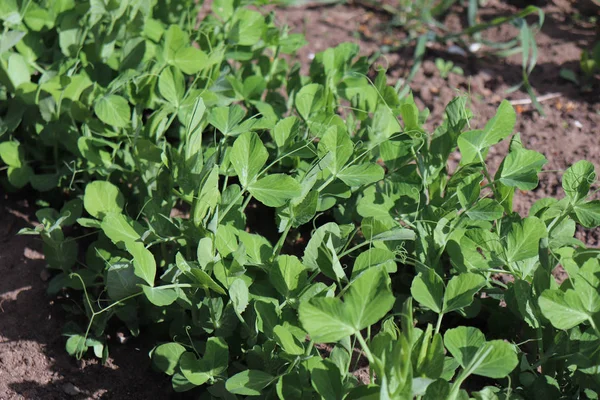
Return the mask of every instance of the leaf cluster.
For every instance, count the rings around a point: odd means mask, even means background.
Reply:
[[[307,74],[289,60],[305,39],[275,25],[273,14],[265,15],[234,0],[216,0],[197,28],[193,1],[74,1],[2,2],[0,16],[4,31],[0,44],[0,83],[4,100],[0,108],[0,156],[4,165],[3,182],[10,191],[29,185],[40,192],[39,227],[20,232],[42,236],[47,264],[54,273],[48,289],[51,295],[67,290],[81,302],[70,308],[74,320],[65,327],[66,351],[79,358],[91,351],[104,361],[109,355],[111,324],[117,321],[134,336],[151,334],[159,340],[150,355],[154,367],[171,376],[175,391],[194,390],[204,398],[333,399],[436,399],[557,398],[598,398],[600,354],[600,254],[574,238],[577,224],[588,227],[600,226],[600,202],[589,193],[596,179],[593,164],[581,160],[563,173],[564,197],[539,199],[524,218],[512,210],[516,193],[535,189],[546,158],[525,146],[513,131],[517,116],[508,102],[501,103],[494,118],[475,130],[465,96],[448,103],[443,121],[431,132],[424,127],[429,113],[387,84],[385,71],[373,71],[354,44],[344,44],[317,54]],[[511,148],[496,172],[486,162],[490,147],[509,139]],[[559,285],[551,274],[561,264],[569,278]],[[448,158],[459,150],[461,164],[450,174]]]

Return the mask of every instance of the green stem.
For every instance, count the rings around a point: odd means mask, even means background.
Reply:
[[[443,312],[441,312],[438,317],[436,325],[435,332],[436,334],[440,332],[442,319],[443,319]]]
[[[280,237],[273,250],[272,260],[274,260],[279,254],[284,244],[288,234],[292,226],[291,218],[286,225],[286,226]]]
[[[360,332],[361,331],[357,331],[355,335],[361,345],[370,365],[374,364],[375,360],[365,340],[362,336]]]

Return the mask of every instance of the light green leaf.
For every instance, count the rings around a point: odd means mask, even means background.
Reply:
[[[121,214],[111,212],[104,217],[101,225],[102,229],[112,242],[121,247],[126,246],[129,244],[134,244],[141,239],[141,236],[131,224],[128,218]],[[87,210],[87,205],[85,205],[85,197],[84,199],[84,205]]]
[[[269,273],[269,280],[277,291],[283,296],[287,298],[297,289],[303,287],[306,280],[306,268],[295,255],[282,255],[277,258],[276,266],[275,264],[268,269]]]
[[[176,57],[177,52],[186,47],[191,43],[187,34],[183,32],[180,26],[176,24],[172,24],[166,32],[164,36],[164,43],[163,52],[165,59],[169,62],[173,64]]]
[[[384,175],[384,170],[379,164],[361,164],[359,165],[353,165],[341,171],[337,176],[347,185],[352,187],[357,186],[366,185],[383,179]]]
[[[443,311],[445,313],[469,306],[473,300],[473,296],[485,285],[486,281],[484,277],[480,275],[472,273],[464,273],[454,276],[448,283],[444,299]]]
[[[589,318],[588,314],[585,310],[577,293],[573,290],[569,288],[566,292],[556,289],[547,289],[541,295],[538,300],[539,305],[542,313],[552,324],[556,328],[566,330],[574,327],[585,321]]]
[[[301,344],[284,326],[280,325],[276,325],[273,329],[273,333],[276,341],[282,348],[287,354],[294,355],[300,355],[304,354],[304,348]]]
[[[152,363],[158,370],[172,376],[174,373],[180,357],[186,350],[183,346],[177,343],[172,342],[160,345],[153,350],[152,355]]]
[[[123,209],[125,202],[123,195],[116,186],[109,182],[105,181],[94,181],[86,185],[84,197],[84,208],[89,214],[99,219],[112,212],[115,213],[120,213]]]
[[[425,274],[419,273],[413,280],[411,287],[411,294],[413,298],[426,307],[437,313],[441,313],[444,301],[444,284],[442,280],[434,270],[430,269]]]
[[[230,159],[233,167],[241,183],[244,188],[248,187],[255,179],[268,159],[268,153],[262,142],[257,134],[253,132],[246,132],[238,137],[233,144]]]
[[[539,243],[541,239],[547,237],[547,230],[546,226],[541,220],[536,217],[528,217],[519,222],[513,223],[507,238],[506,251],[506,261],[509,263],[524,260],[538,255],[539,247]]]
[[[185,94],[185,82],[184,77],[177,68],[166,67],[159,76],[158,83],[158,88],[160,95],[177,108],[180,104]]]
[[[162,289],[159,287],[153,287],[142,285],[142,288],[145,295],[151,303],[159,307],[162,307],[170,305],[178,298],[178,295],[174,288],[166,289]]]
[[[233,281],[229,288],[229,295],[231,299],[233,306],[237,313],[241,315],[245,310],[249,303],[249,292],[245,282],[241,279],[237,279]]]
[[[493,221],[499,219],[503,216],[504,209],[496,200],[487,198],[479,200],[471,209],[466,210],[466,214],[473,220],[478,220]]]
[[[370,248],[370,249],[361,253],[356,259],[353,266],[351,280],[354,280],[361,273],[369,268],[382,266],[388,273],[393,273],[397,271],[397,266],[395,260],[395,253],[387,249],[375,248]]]
[[[600,265],[598,259],[593,258],[586,261],[580,268],[574,278],[574,289],[581,301],[584,310],[592,315],[600,310]]]
[[[273,382],[274,382],[276,378],[266,372],[258,370],[245,370],[231,377],[226,381],[225,386],[226,390],[231,393],[248,396],[256,396],[260,395],[262,390]]]
[[[313,83],[314,84],[309,84],[302,87],[295,97],[295,105],[299,113],[305,121],[309,119],[310,115],[323,107],[325,103],[325,99],[323,93],[323,86]]]
[[[513,108],[507,100],[503,100],[498,109],[494,117],[488,122],[483,130],[477,130],[466,132],[460,135],[458,139],[458,144],[462,155],[461,164],[468,164],[474,162],[480,161],[485,158],[484,153],[487,148],[503,140],[510,135],[514,127],[516,120],[516,114]]]
[[[352,155],[353,151],[353,145],[347,133],[343,130],[335,126],[333,126],[327,130],[321,139],[318,146],[318,152],[319,156],[324,156],[328,153],[331,153],[332,161],[329,165],[328,169],[335,175],[341,170]]]
[[[501,340],[494,340],[486,343],[485,336],[477,328],[461,326],[447,331],[444,336],[444,343],[446,347],[464,369],[469,369],[474,374],[494,378],[502,378],[507,376],[517,365],[518,361],[514,347],[510,344]]]
[[[128,126],[131,118],[131,110],[128,102],[124,97],[112,94],[101,98],[94,104],[94,111],[97,116],[103,123],[119,128],[124,128]]]
[[[595,168],[593,164],[585,160],[581,160],[574,164],[566,170],[562,178],[562,186],[566,194],[574,203],[586,197],[589,192],[591,185],[595,182],[596,178]]]
[[[538,174],[547,162],[546,158],[541,154],[532,150],[521,149],[519,150],[510,152],[505,158],[499,180],[505,185],[511,187],[516,187],[522,190],[532,190],[539,184]]]
[[[261,38],[266,26],[264,16],[256,11],[250,10],[246,8],[238,8],[235,13],[231,22],[232,26],[228,32],[228,39],[235,44],[241,46],[251,46],[257,43]]]
[[[183,374],[189,381],[195,385],[202,385],[210,379],[218,376],[225,372],[229,364],[229,353],[228,346],[224,339],[217,337],[211,337],[207,339],[205,351],[202,358],[198,360],[193,352],[187,352],[181,355],[179,365]]]
[[[354,281],[346,293],[343,302],[337,298],[315,298],[301,303],[299,307],[299,317],[303,327],[316,342],[334,342],[353,334],[375,323],[385,316],[392,307],[395,300],[391,292],[389,278],[386,272],[380,268],[370,268]]]
[[[573,206],[573,208],[577,221],[582,225],[587,228],[594,228],[600,225],[600,200],[593,200],[586,203],[580,203]]]
[[[176,53],[172,63],[175,67],[179,68],[184,73],[190,75],[196,74],[207,66],[209,62],[208,55],[203,51],[192,46],[179,49]]]
[[[252,183],[248,187],[248,191],[259,201],[269,207],[281,207],[290,199],[294,198],[300,195],[301,191],[301,186],[295,179],[285,174],[271,174]]]
[[[8,141],[0,143],[0,157],[5,164],[11,167],[20,168],[22,164],[19,153],[19,143],[15,141]]]

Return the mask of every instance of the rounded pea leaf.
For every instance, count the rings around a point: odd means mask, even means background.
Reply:
[[[437,313],[442,312],[444,297],[444,285],[442,280],[432,268],[424,274],[420,273],[413,281],[411,287],[411,294],[413,298],[426,307]]]
[[[123,195],[116,186],[109,182],[103,181],[95,181],[88,184],[85,189],[84,200],[84,208],[89,214],[101,220],[106,214],[113,212],[118,213],[122,212],[125,201]]]
[[[116,95],[109,95],[100,98],[94,105],[94,111],[97,116],[103,123],[119,128],[123,128],[128,126],[131,116],[131,110],[128,101],[123,97]]]
[[[578,325],[588,319],[589,315],[585,310],[578,295],[574,290],[570,289],[565,292],[555,289],[547,289],[541,295],[538,300],[539,305],[542,313],[552,324],[556,329],[570,329]]]
[[[500,340],[495,340],[486,342],[484,334],[476,328],[463,326],[446,331],[444,337],[444,343],[446,347],[463,368],[471,370],[473,374],[494,378],[501,378],[505,377],[515,368],[518,363],[518,359],[513,345],[507,342]]]
[[[186,350],[182,345],[172,342],[174,343],[165,343],[155,348],[152,354],[152,363],[155,368],[169,375],[173,375],[174,373],[180,357]]]
[[[190,75],[195,74],[204,68],[205,68],[208,63],[208,55],[201,50],[191,46],[180,49],[177,51],[173,60],[173,64],[186,74]]]
[[[229,393],[250,396],[256,396],[260,395],[262,390],[273,382],[276,378],[265,372],[258,370],[245,370],[233,376],[226,381],[225,387]]]
[[[393,306],[395,299],[391,291],[388,274],[380,267],[375,267],[367,270],[351,284],[350,288],[346,293],[343,301],[337,298],[315,298],[301,303],[299,307],[299,317],[303,327],[316,342],[334,342],[353,334],[375,323],[385,316]]]
[[[289,176],[284,174],[271,174],[251,184],[248,188],[249,192],[259,201],[269,207],[281,207],[290,199],[297,197],[301,194],[301,186],[296,180]]]
[[[176,290],[171,288],[167,289],[162,289],[159,287],[152,287],[144,285],[143,284],[142,288],[145,295],[151,303],[155,305],[160,307],[167,306],[173,303],[178,297]]]
[[[476,293],[485,285],[486,281],[484,277],[480,275],[472,273],[463,273],[452,278],[448,283],[444,299],[444,305],[443,309],[445,313],[469,306],[472,303],[474,294]]]
[[[15,141],[8,141],[0,143],[0,159],[6,164],[11,167],[20,168],[22,165],[20,158],[19,151],[19,143]]]
[[[574,164],[566,170],[562,178],[562,186],[565,193],[574,203],[586,197],[589,192],[591,185],[595,182],[596,178],[595,168],[593,164],[588,161],[582,160]]]
[[[195,385],[202,385],[210,379],[219,375],[226,371],[229,363],[229,353],[228,346],[224,339],[217,337],[210,337],[207,341],[205,351],[202,358],[198,359],[194,353],[190,352],[183,353],[180,359],[180,368],[183,374],[189,381]]]
[[[268,158],[268,152],[257,134],[253,132],[246,132],[238,137],[233,144],[230,157],[232,165],[243,187],[247,187],[251,183],[252,183],[261,170]]]

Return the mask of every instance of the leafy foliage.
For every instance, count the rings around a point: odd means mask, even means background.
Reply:
[[[303,37],[275,26],[274,18],[229,0],[213,1],[211,13],[194,29],[196,11],[194,1],[122,2],[66,2],[2,3],[0,15],[4,29],[0,49],[1,95],[0,156],[6,167],[2,182],[11,190],[30,185],[58,207],[38,209],[39,227],[20,233],[41,235],[48,265],[55,273],[48,287],[52,295],[64,289],[83,301],[65,330],[67,352],[80,358],[90,350],[105,361],[109,354],[108,333],[117,319],[135,336],[151,330],[161,339],[150,354],[155,368],[171,376],[175,391],[195,390],[204,398],[237,398],[243,396],[286,399],[445,398],[537,398],[541,392],[556,397],[598,398],[600,275],[599,253],[574,238],[576,225],[600,226],[600,203],[589,196],[596,177],[592,164],[581,160],[563,173],[564,198],[539,200],[525,218],[512,211],[512,201],[518,190],[533,190],[546,157],[524,146],[514,130],[516,116],[508,102],[501,103],[495,117],[477,130],[464,96],[448,104],[444,121],[431,133],[424,128],[428,113],[386,83],[385,71],[372,71],[354,44],[344,44],[316,55],[306,76],[288,58],[303,44]],[[490,148],[510,137],[510,149],[498,171],[490,171],[485,161]],[[559,285],[551,274],[560,263],[570,278]],[[462,161],[450,175],[448,156],[459,149]],[[369,383],[356,378],[357,363],[368,364]],[[510,283],[500,282],[498,273],[514,277]]]

